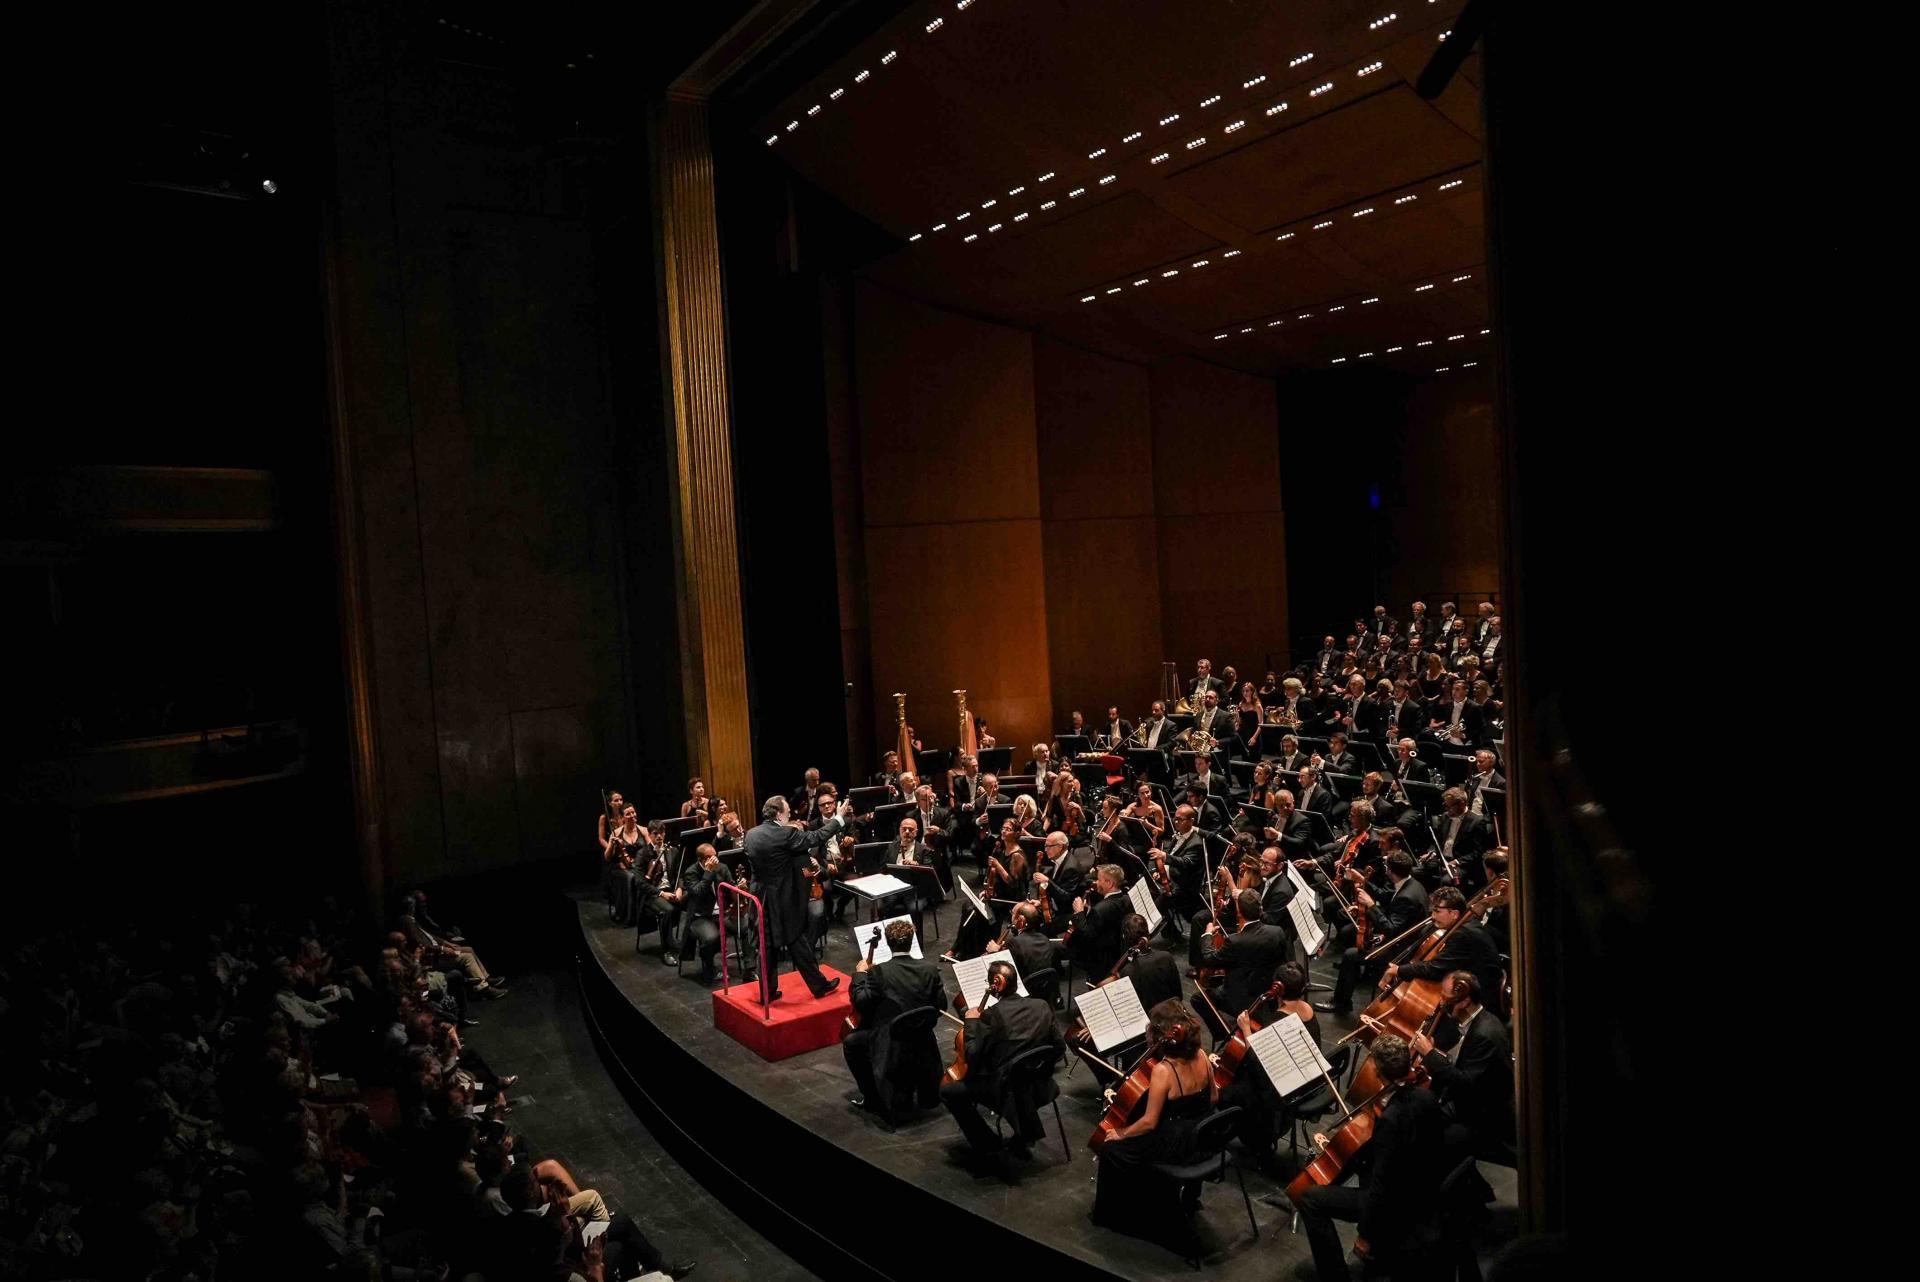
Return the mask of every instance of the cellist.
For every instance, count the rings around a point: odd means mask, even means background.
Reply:
[[[1392,890],[1376,897],[1364,883],[1354,883],[1348,899],[1369,918],[1369,953],[1375,947],[1382,947],[1411,929],[1428,916],[1429,896],[1423,884],[1413,876],[1415,861],[1410,853],[1396,848],[1388,857],[1385,865]],[[1361,949],[1349,944],[1340,955],[1337,981],[1330,1001],[1315,1004],[1315,1009],[1337,1014],[1349,1014],[1355,989],[1363,975],[1383,973],[1387,967],[1384,960],[1369,962]],[[1397,951],[1404,956],[1418,941],[1409,935]]]
[[[1449,932],[1436,957],[1387,967],[1380,986],[1384,991],[1402,980],[1439,981],[1452,971],[1464,970],[1473,974],[1483,993],[1498,993],[1502,975],[1498,952],[1484,925],[1477,920],[1463,922],[1467,900],[1457,888],[1444,886],[1431,893],[1429,904],[1433,927],[1438,932]]]
[[[991,1154],[1000,1148],[1000,1140],[979,1114],[978,1104],[994,1104],[999,1070],[1019,1054],[1047,1044],[1064,1053],[1064,1041],[1054,1019],[1053,1007],[1038,998],[1018,996],[1016,969],[1011,963],[996,960],[988,969],[988,995],[979,1006],[966,1010],[963,1024],[967,1069],[963,1079],[944,1083],[940,1089],[940,1099],[954,1117],[974,1154]],[[1044,1135],[1033,1099],[1017,1101],[1016,1134],[1008,1149],[1016,1156],[1026,1156],[1027,1146]]]
[[[1276,970],[1288,952],[1288,937],[1281,928],[1269,924],[1262,918],[1260,894],[1250,888],[1235,892],[1233,931],[1229,936],[1217,921],[1207,921],[1202,952],[1206,966],[1224,969],[1225,979],[1215,1003],[1202,1002],[1200,1010],[1217,1043],[1231,1035],[1214,1011],[1214,1004],[1230,1014],[1246,1009],[1262,991],[1271,985]]]
[[[1406,1087],[1414,1062],[1407,1042],[1395,1034],[1382,1034],[1374,1039],[1370,1051],[1380,1078],[1393,1092],[1374,1124],[1373,1138],[1360,1157],[1369,1167],[1358,1188],[1339,1184],[1314,1184],[1298,1197],[1300,1217],[1310,1243],[1317,1276],[1335,1282],[1351,1277],[1333,1220],[1357,1221],[1358,1233],[1353,1253],[1363,1261],[1387,1261],[1432,1242],[1436,1236],[1440,1186],[1449,1170],[1443,1136],[1445,1121],[1434,1092]],[[1326,1147],[1328,1136],[1315,1133],[1315,1145]]]
[[[1281,1103],[1255,1054],[1245,1054],[1233,1079],[1220,1093],[1221,1107],[1239,1106],[1244,1110],[1238,1133],[1247,1152],[1254,1155],[1256,1164],[1271,1174],[1280,1174],[1273,1150]],[[1273,999],[1271,1019],[1276,1020],[1290,1014],[1298,1018],[1316,1046],[1323,1042],[1313,1006],[1305,999],[1308,980],[1306,968],[1299,962],[1290,960],[1281,964],[1274,975],[1281,992]],[[1242,1011],[1234,1013],[1239,1036],[1250,1039],[1256,1030],[1271,1021],[1256,1007],[1254,1012]]]

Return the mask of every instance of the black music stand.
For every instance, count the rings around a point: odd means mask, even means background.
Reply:
[[[935,869],[927,865],[890,863],[879,870],[895,876],[911,885],[914,901],[913,912],[916,917],[925,916],[932,919],[932,935],[939,938],[937,906],[944,901],[944,894]]]
[[[1297,734],[1296,738],[1299,747],[1309,758],[1315,754],[1325,756],[1329,750],[1329,740],[1323,736]]]
[[[981,773],[998,775],[1010,769],[1012,751],[1011,747],[996,747],[982,750],[976,755]]]
[[[1091,751],[1091,741],[1088,735],[1068,732],[1057,737],[1056,742],[1057,760],[1071,763],[1077,754]]]
[[[1312,831],[1312,842],[1317,850],[1334,840],[1331,824],[1324,814],[1316,810],[1306,810],[1301,812],[1307,815]]]
[[[1034,860],[1045,848],[1045,839],[1041,838],[1022,835],[1017,838],[1017,842],[1023,851],[1028,855],[1030,867]]]
[[[664,839],[671,841],[677,841],[680,834],[702,825],[702,821],[698,816],[681,817],[662,821],[662,828]]]
[[[1100,763],[1084,762],[1075,762],[1071,768],[1073,775],[1090,795],[1109,786],[1106,767]]]
[[[1240,803],[1237,808],[1239,815],[1247,818],[1250,822],[1250,831],[1259,836],[1264,843],[1264,829],[1273,826],[1273,811],[1269,808],[1253,805],[1249,803]]]
[[[1442,797],[1443,789],[1438,785],[1426,782],[1407,780],[1402,785],[1410,803],[1420,809],[1425,816],[1436,813],[1444,808]]]
[[[1023,795],[1039,799],[1038,787],[1033,776],[999,777],[1001,795],[1010,799]]]
[[[894,789],[883,786],[864,786],[852,788],[847,792],[846,797],[855,815],[868,815],[877,807],[888,803],[894,795]]]
[[[1329,772],[1323,776],[1323,781],[1332,788],[1337,796],[1350,800],[1360,795],[1363,780],[1361,776],[1341,773]]]
[[[1461,755],[1446,753],[1442,759],[1442,771],[1447,783],[1454,786],[1461,786],[1474,772],[1474,758],[1470,755]]]
[[[1362,774],[1371,771],[1389,772],[1389,768],[1378,746],[1374,742],[1363,740],[1350,740],[1349,745],[1360,765]]]
[[[1163,784],[1171,782],[1166,756],[1157,748],[1132,747],[1127,750],[1127,759],[1136,777]]]
[[[701,844],[713,841],[718,831],[717,826],[710,825],[693,828],[683,830],[678,838],[680,845],[690,853]]]
[[[997,845],[1002,826],[1012,816],[1013,806],[1011,802],[1001,802],[988,807],[980,822],[986,827],[986,836],[991,844]]]
[[[855,875],[861,876],[884,872],[888,857],[897,847],[893,841],[876,841],[856,844],[852,850]]]
[[[878,806],[871,813],[871,835],[873,840],[891,840],[896,836],[901,820],[916,810],[916,803],[909,801]]]

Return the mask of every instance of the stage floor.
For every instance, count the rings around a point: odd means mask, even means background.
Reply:
[[[1060,1108],[1072,1161],[1064,1156],[1050,1110],[1043,1110],[1049,1142],[1034,1147],[1032,1161],[1009,1163],[1007,1180],[994,1165],[970,1166],[950,1151],[962,1140],[948,1112],[938,1107],[890,1132],[876,1118],[846,1102],[853,1085],[838,1045],[770,1063],[713,1027],[711,987],[700,983],[694,964],[683,979],[661,961],[656,933],[635,931],[612,923],[596,889],[573,894],[593,959],[645,1019],[734,1086],[772,1105],[797,1124],[874,1167],[1117,1276],[1136,1279],[1191,1278],[1186,1262],[1166,1247],[1089,1224],[1095,1164],[1085,1142],[1105,1106],[1085,1065],[1060,1070]],[[1311,1257],[1304,1235],[1289,1232],[1290,1212],[1260,1200],[1266,1195],[1285,1200],[1280,1183],[1250,1167],[1242,1167],[1260,1235],[1255,1240],[1231,1172],[1224,1184],[1206,1186],[1196,1223],[1208,1274],[1229,1279],[1286,1277]],[[1482,1163],[1480,1168],[1498,1194],[1493,1225],[1511,1225],[1516,1185],[1514,1170]],[[858,958],[848,924],[831,928],[823,962],[850,974]],[[938,936],[921,941],[931,956],[945,951],[959,923],[963,906],[956,900],[938,909]],[[1330,1041],[1352,1025],[1325,1015]],[[941,1042],[950,1047],[953,1026],[942,1020]],[[783,972],[784,985],[803,988],[798,976]],[[949,996],[957,992],[948,967],[943,967]],[[1315,964],[1316,982],[1328,967]]]

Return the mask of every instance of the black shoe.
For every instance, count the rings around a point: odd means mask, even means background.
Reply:
[[[841,982],[841,978],[837,976],[828,982],[824,989],[814,994],[815,998],[824,998],[839,988]]]
[[[866,1105],[866,1099],[858,1090],[847,1092],[844,1097],[849,1104],[857,1108],[864,1108]]]
[[[1341,1005],[1328,1002],[1313,1002],[1311,1007],[1317,1011],[1340,1015],[1347,1015],[1351,1013],[1351,1005]]]
[[[697,1262],[685,1262],[673,1266],[667,1270],[669,1277],[677,1282],[692,1273],[697,1268]]]

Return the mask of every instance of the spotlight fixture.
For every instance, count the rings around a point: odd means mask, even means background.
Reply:
[[[956,215],[955,221],[963,221],[971,216],[971,211],[965,211]]]
[[[923,233],[917,233],[909,237],[909,242],[916,242],[923,237]]]
[[[1326,220],[1314,224],[1312,229],[1317,230],[1326,228],[1333,225],[1333,220]]]
[[[1179,120],[1181,118],[1177,112],[1159,120],[1159,125],[1163,127]]]
[[[1203,136],[1189,141],[1185,144],[1185,149],[1190,150],[1206,144],[1207,139]]]
[[[787,132],[792,132],[797,129],[799,125],[799,121],[797,119],[789,122],[785,127]]]
[[[1284,322],[1281,320],[1275,320],[1267,322],[1267,327],[1272,328],[1281,326]]]
[[[1393,346],[1386,349],[1386,353],[1390,354],[1404,350],[1403,346]]]
[[[1108,295],[1110,295],[1122,292],[1122,287],[1116,286],[1103,291]]]
[[[779,135],[777,132],[776,134],[768,137],[765,141],[768,146],[774,145],[779,140]]]
[[[1214,94],[1201,102],[1200,107],[1203,109],[1213,105],[1220,101],[1222,96],[1219,94]]]
[[[974,234],[970,234],[963,239],[963,243],[971,243],[979,239],[979,235],[975,232]]]
[[[1143,131],[1134,131],[1122,139],[1123,144],[1129,144],[1143,137]]]
[[[1376,61],[1360,68],[1356,74],[1357,78],[1361,78],[1379,71],[1384,68],[1384,62],[1380,61]]]
[[[1243,119],[1227,124],[1222,132],[1230,134],[1244,128],[1246,121]]]
[[[1352,217],[1357,218],[1375,212],[1374,207],[1367,207],[1353,213]]]
[[[1345,309],[1346,305],[1331,306],[1328,310],[1329,314],[1337,312]]]
[[[1293,238],[1296,233],[1291,232],[1287,232],[1276,237],[1276,242],[1282,242]]]
[[[1213,335],[1215,341],[1225,340],[1229,336],[1224,333]]]
[[[1082,297],[1079,301],[1083,303],[1095,301],[1097,296],[1092,294]]]
[[[1096,159],[1107,154],[1108,148],[1102,147],[1088,154],[1088,159]]]
[[[930,34],[944,26],[944,18],[936,18],[931,22],[926,24],[924,30]]]
[[[1331,90],[1334,86],[1333,82],[1326,82],[1310,90],[1310,97],[1317,97]]]
[[[880,60],[883,65],[888,65],[898,57],[897,51],[891,50],[882,56]]]
[[[845,91],[843,87],[837,87],[829,93],[829,100],[837,100],[844,95]]]
[[[259,185],[263,193],[270,196],[276,194],[279,189],[278,184],[273,179],[263,179]]]
[[[1053,208],[1057,205],[1058,201],[1048,201],[1043,203],[1040,207],[1042,211],[1045,211]]]
[[[1419,197],[1415,194],[1408,194],[1395,199],[1394,204],[1399,205],[1416,201]]]
[[[1414,347],[1418,348],[1433,345],[1433,340],[1423,340],[1416,343]]]
[[[1211,260],[1207,259],[1201,259],[1192,263],[1191,267],[1195,269],[1203,268],[1209,264]]]
[[[1338,365],[1336,364],[1345,363],[1348,358],[1344,357],[1340,357],[1332,359],[1331,364]]]
[[[1076,198],[1084,194],[1087,188],[1081,187],[1071,190],[1068,194],[1069,199]]]
[[[869,70],[863,69],[854,76],[855,83],[862,83],[869,78],[871,74]]]
[[[1051,179],[1056,176],[1055,172],[1050,171],[1041,175],[1036,179],[1036,183],[1042,183]]]
[[[1134,287],[1138,287],[1146,285],[1150,283],[1149,278],[1142,278],[1132,282]]]
[[[1099,185],[1106,185],[1111,183],[1116,180],[1117,174],[1110,174],[1099,178]]]
[[[809,108],[806,113],[809,117],[816,116],[822,109],[822,105],[816,103]]]
[[[1017,223],[1025,220],[1029,218],[1030,214],[1026,212],[1022,212],[1014,217],[1013,221]]]

